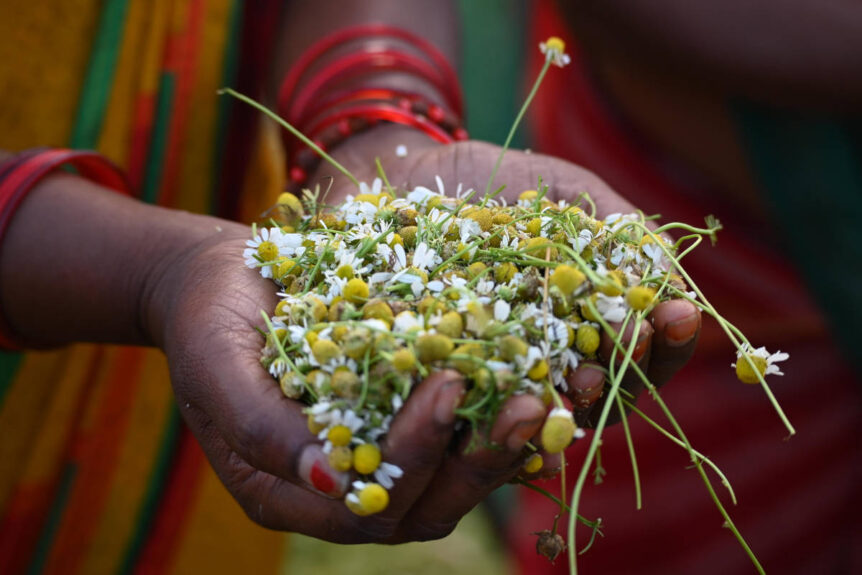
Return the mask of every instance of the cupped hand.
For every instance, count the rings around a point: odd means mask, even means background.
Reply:
[[[156,335],[168,358],[176,399],[185,419],[223,483],[253,521],[270,528],[299,532],[326,540],[344,543],[379,542],[391,543],[436,538],[449,534],[463,515],[519,469],[522,448],[543,424],[544,406],[532,396],[510,401],[490,434],[504,449],[466,454],[461,450],[450,456],[452,442],[455,438],[455,411],[465,390],[459,373],[447,370],[433,374],[415,389],[393,423],[382,447],[383,460],[399,466],[405,473],[390,492],[389,507],[377,515],[362,517],[353,514],[340,498],[349,490],[352,476],[332,470],[318,438],[309,431],[303,403],[286,398],[259,361],[263,343],[261,310],[272,310],[277,302],[275,285],[244,265],[242,254],[250,229],[223,221],[220,232],[172,263],[159,281],[151,299],[159,309],[163,334]]]

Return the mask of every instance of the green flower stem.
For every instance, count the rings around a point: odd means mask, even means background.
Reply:
[[[630,400],[623,399],[624,406],[637,415],[653,428],[677,445],[685,449],[685,443],[665,429],[642,411],[637,408]],[[733,505],[737,505],[737,499],[731,484],[726,476],[716,464],[707,457],[698,451],[693,449],[693,454],[699,458],[702,462],[707,464],[719,477],[723,486],[727,489],[729,495],[732,501]]]
[[[227,94],[257,109],[275,121],[308,146],[349,179],[353,184],[358,186],[359,182],[355,176],[348,170],[292,125],[262,105],[252,99],[229,88],[222,88],[215,92],[219,95]]]
[[[620,387],[626,369],[629,364],[633,364],[632,359],[643,314],[639,313],[635,319],[636,323],[632,334],[630,343],[617,372],[612,379],[595,431],[572,493],[571,502],[573,513],[569,520],[567,536],[570,574],[577,575],[575,524],[574,518],[577,511],[587,474],[600,443],[602,434],[612,405]],[[615,339],[616,344],[619,337],[604,321],[603,325]],[[592,312],[600,318],[594,305],[587,300]],[[626,319],[630,318],[632,314],[630,309]],[[610,364],[614,363],[613,357]]]
[[[369,374],[370,348],[364,353],[363,364],[362,383],[360,396],[354,411],[358,412],[361,410],[365,404],[370,384],[369,379]]]
[[[644,232],[650,235],[662,249],[665,254],[673,263],[675,268],[687,283],[691,290],[696,293],[698,300],[687,299],[715,318],[731,342],[736,346],[737,350],[741,351],[744,344],[750,348],[754,348],[736,327],[718,313],[689,275],[679,263],[677,259],[658,238],[657,234],[645,226],[641,226]],[[742,353],[742,358],[749,363],[753,373],[757,375],[761,386],[789,433],[788,438],[796,434],[795,430],[760,372],[746,353]],[[697,232],[698,227],[691,230]]]
[[[764,570],[750,547],[734,524],[729,514],[722,503],[703,467],[700,459],[677,421],[655,387],[649,380],[637,364],[629,361],[631,367],[641,380],[668,420],[683,443],[695,468],[698,472],[715,505],[725,522],[725,526],[732,532],[750,559],[760,575],[766,574]],[[611,330],[610,333],[614,333],[612,329],[603,318],[599,317],[599,322],[605,330]],[[619,341],[614,339],[615,350],[623,350]],[[632,341],[636,341],[636,335],[632,335]],[[631,345],[627,351],[631,351]]]
[[[375,157],[375,163],[377,170],[379,176],[385,185],[388,193],[394,196],[395,194],[394,188],[392,187],[384,170],[381,161],[379,157]]]
[[[696,227],[688,224],[677,222],[672,222],[661,226],[653,231],[649,231],[650,235],[658,235],[671,230],[684,230],[699,235],[705,235],[715,240],[716,233],[722,229],[722,226],[716,220],[716,224],[707,228]]]
[[[634,485],[635,483],[636,505],[636,509],[639,510],[642,508],[642,500],[641,485],[635,451],[633,441],[623,403],[623,399],[620,394],[616,394],[615,398],[620,415],[622,425],[624,432],[632,466]]]
[[[513,123],[492,171],[486,186],[481,206],[484,207],[489,197],[492,184],[501,164],[503,158],[510,145],[516,131],[526,111],[529,107],[537,92],[551,64],[550,59],[546,59],[544,64],[526,99],[520,109]]]
[[[278,350],[280,358],[289,366],[291,370],[298,373],[299,371],[297,367],[290,359],[287,355],[279,337],[276,336],[274,327],[268,315],[265,311],[261,310],[261,314],[267,327]],[[303,384],[306,390],[316,402],[318,397],[312,388],[304,380]]]
[[[514,219],[505,226],[499,226],[500,229],[496,231],[488,238],[481,237],[475,240],[436,267],[434,270],[429,273],[429,279],[435,277],[437,273],[447,268],[449,264],[453,263],[469,252],[474,248],[478,249],[481,245],[495,237],[499,237],[505,231],[506,227],[510,226],[518,222],[535,217],[535,214],[526,214]],[[428,218],[422,218],[423,222]]]
[[[539,493],[558,505],[567,512],[571,511],[570,507],[567,505],[560,499],[548,491],[529,482],[519,477],[515,477],[512,481],[512,483],[520,485]],[[577,521],[595,531],[598,531],[599,535],[603,536],[601,529],[601,520],[600,518],[595,521],[591,521],[581,515],[577,515]]]

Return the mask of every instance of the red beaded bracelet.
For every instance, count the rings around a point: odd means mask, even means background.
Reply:
[[[454,70],[440,51],[431,43],[423,38],[403,29],[382,24],[368,24],[342,29],[323,38],[303,53],[288,73],[279,90],[278,101],[278,110],[284,115],[301,79],[315,62],[325,54],[337,46],[362,38],[392,38],[403,41],[417,49],[430,60],[442,76],[446,87],[447,99],[453,101],[453,111],[460,117],[463,113],[460,85]]]
[[[63,166],[75,168],[79,175],[101,185],[119,192],[131,195],[131,189],[123,173],[111,162],[95,152],[64,149],[36,149],[25,151],[0,164],[0,247],[16,211],[28,194],[40,180],[55,170]],[[0,309],[0,349],[19,350],[23,348],[12,336],[4,315]]]
[[[420,130],[439,143],[451,143],[468,137],[459,117],[462,109],[461,91],[454,71],[439,51],[429,42],[404,30],[382,25],[371,25],[341,30],[321,40],[302,55],[286,77],[279,92],[279,110],[284,117],[324,150],[330,150],[351,136],[383,121],[406,125]],[[440,93],[453,113],[417,94],[393,89],[365,86],[350,90],[337,90],[337,84],[343,81],[369,76],[388,70],[402,71],[420,78]],[[313,74],[296,94],[300,81],[316,61],[337,46],[362,38],[374,39],[393,38],[407,43],[430,61],[426,61],[414,55],[381,46],[365,46],[360,51],[340,56]],[[286,142],[290,163],[288,171],[290,190],[297,191],[320,160],[316,152],[296,139],[288,138]]]

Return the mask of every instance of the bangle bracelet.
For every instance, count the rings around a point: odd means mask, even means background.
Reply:
[[[302,54],[288,73],[279,90],[278,101],[278,109],[282,114],[286,111],[300,80],[314,63],[325,54],[337,46],[362,38],[378,39],[385,38],[392,38],[403,41],[418,50],[429,59],[442,76],[454,103],[453,111],[460,116],[463,112],[461,91],[457,76],[445,57],[432,43],[417,35],[396,27],[380,24],[368,24],[342,29],[325,37],[312,46]]]
[[[0,164],[0,248],[16,211],[26,197],[42,179],[58,168],[65,166],[75,168],[80,176],[121,193],[131,195],[131,189],[124,175],[113,163],[95,152],[64,149],[43,149],[26,150]],[[4,314],[0,308],[0,349],[15,350],[23,349],[23,343],[13,338]]]
[[[469,137],[460,120],[462,107],[461,92],[455,73],[442,54],[429,42],[407,31],[382,25],[370,25],[340,30],[322,39],[302,54],[285,79],[279,91],[278,107],[279,113],[323,150],[330,150],[350,137],[383,121],[407,126],[420,130],[438,143],[447,144]],[[387,71],[400,71],[418,78],[437,90],[451,111],[419,94],[395,89],[364,85],[351,89],[338,88],[346,80],[360,81]],[[288,189],[296,193],[321,160],[316,152],[296,138],[286,135],[285,142],[288,158]],[[319,59],[336,47],[358,39],[379,40],[395,39],[412,47],[419,55],[405,52],[382,45],[364,45],[357,51],[340,55],[306,78],[307,73]]]

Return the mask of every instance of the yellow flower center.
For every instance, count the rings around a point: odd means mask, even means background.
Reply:
[[[596,328],[588,324],[582,324],[578,329],[576,339],[576,346],[579,351],[586,356],[590,356],[594,354],[599,347],[600,339],[600,334]]]
[[[273,243],[269,241],[263,241],[258,247],[257,252],[259,256],[262,260],[266,262],[275,260],[278,256],[278,247]]]
[[[389,496],[387,491],[379,484],[373,483],[367,485],[360,491],[358,495],[361,508],[366,514],[374,514],[385,510],[389,502]]]
[[[551,36],[545,41],[545,45],[549,51],[556,52],[562,54],[565,50],[565,42],[560,38],[555,36]]]
[[[494,273],[495,279],[497,283],[507,283],[513,279],[518,270],[517,266],[514,264],[509,262],[505,262],[495,267]]]
[[[558,415],[549,417],[546,421],[542,429],[541,436],[543,448],[549,453],[560,453],[570,444],[574,436],[576,428],[575,424],[571,416]]]
[[[335,447],[348,446],[352,438],[352,432],[346,425],[336,425],[331,428],[327,434],[327,438]]]
[[[571,266],[563,264],[555,268],[550,277],[549,282],[551,286],[556,286],[564,296],[570,296],[586,279],[585,274],[579,270]]]
[[[340,278],[349,280],[354,278],[354,271],[351,265],[346,264],[338,267],[336,271],[336,275]]]
[[[523,472],[527,474],[533,474],[538,472],[542,469],[543,465],[543,457],[537,453],[533,453],[524,463],[522,467]]]
[[[337,344],[336,344],[330,340],[318,339],[311,346],[313,355],[319,363],[324,364],[339,356],[341,351]]]
[[[539,381],[546,377],[549,371],[549,367],[547,362],[543,359],[535,363],[533,367],[527,372],[528,377],[534,381]]]
[[[766,371],[768,364],[767,360],[762,357],[748,354],[748,358],[750,359],[757,371],[752,368],[748,361],[746,361],[745,356],[738,358],[736,365],[736,372],[738,379],[744,383],[751,384],[759,383],[760,379]]]
[[[379,466],[381,462],[381,453],[379,448],[375,445],[367,443],[356,447],[353,456],[353,466],[358,473],[367,475],[373,473]]]
[[[627,290],[626,296],[626,300],[629,306],[633,309],[639,311],[647,309],[653,302],[655,300],[656,290],[653,288],[645,286],[633,286]]]
[[[534,190],[529,190],[522,192],[519,196],[518,200],[521,201],[532,202],[536,200],[538,196],[538,191]]]
[[[451,338],[459,338],[461,337],[464,325],[461,315],[456,311],[450,311],[443,315],[436,327],[438,332]]]
[[[344,288],[343,296],[345,300],[355,304],[362,303],[369,297],[369,285],[361,279],[355,278],[350,280]]]
[[[403,372],[411,372],[415,366],[416,360],[415,356],[412,351],[406,348],[398,350],[393,356],[392,363],[396,370]]]
[[[335,471],[345,472],[350,470],[353,464],[354,454],[348,446],[339,446],[333,448],[328,457],[329,464]]]
[[[425,334],[416,339],[415,347],[419,360],[425,364],[438,360],[446,359],[452,352],[454,348],[454,344],[448,336],[441,334]]]

